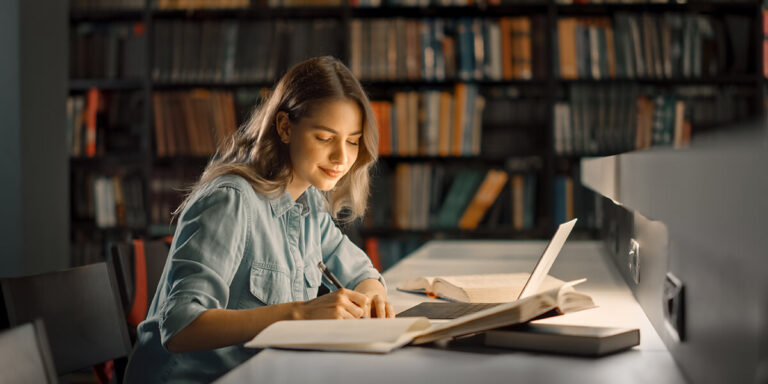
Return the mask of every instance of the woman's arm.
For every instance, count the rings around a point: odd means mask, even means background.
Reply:
[[[166,347],[170,352],[175,353],[213,349],[245,343],[273,323],[282,320],[321,319],[338,319],[359,318],[371,311],[363,309],[371,307],[370,300],[366,294],[345,289],[339,290],[306,302],[294,302],[241,310],[221,309],[209,309],[202,313],[191,323],[171,338],[167,343]]]

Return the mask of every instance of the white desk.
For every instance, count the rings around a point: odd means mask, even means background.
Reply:
[[[635,327],[641,329],[641,344],[629,351],[596,359],[542,354],[487,348],[473,348],[472,352],[420,347],[406,347],[385,355],[276,350],[266,349],[220,379],[220,383],[244,383],[249,382],[272,383],[469,383],[473,384],[507,382],[536,383],[685,383],[685,379],[616,269],[604,256],[599,242],[566,242],[550,273],[556,277],[567,281],[587,276],[588,281],[579,285],[576,289],[592,296],[599,308],[592,309],[542,321],[551,323]],[[388,293],[397,313],[422,301],[436,301],[423,296],[401,292],[394,289],[400,280],[414,276],[433,275],[513,272],[530,271],[546,245],[545,241],[435,241],[427,244],[386,272],[384,276],[388,284]]]

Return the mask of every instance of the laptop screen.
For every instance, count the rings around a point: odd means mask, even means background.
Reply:
[[[577,219],[572,220],[561,224],[551,240],[548,244],[521,292],[517,300],[536,294],[540,286],[550,269],[575,224]]]

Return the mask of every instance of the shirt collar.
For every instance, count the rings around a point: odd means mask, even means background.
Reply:
[[[310,204],[307,196],[310,191],[310,186],[294,203],[288,191],[286,191],[280,196],[276,198],[272,198],[269,202],[274,216],[278,217],[283,215],[292,208],[299,207],[301,216],[305,216],[309,214],[310,210]]]

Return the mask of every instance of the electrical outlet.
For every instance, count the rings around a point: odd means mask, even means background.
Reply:
[[[635,283],[635,284],[639,284],[640,277],[640,273],[639,264],[640,263],[639,244],[635,239],[630,239],[630,243],[628,255],[628,267],[630,275]]]
[[[667,272],[664,287],[663,305],[665,320],[665,326],[670,335],[679,342],[684,340],[685,334],[685,303],[684,286],[681,280],[670,272]]]

